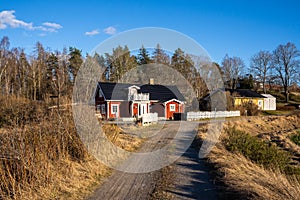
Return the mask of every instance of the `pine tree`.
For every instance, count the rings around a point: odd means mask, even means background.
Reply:
[[[120,46],[116,47],[118,48],[113,49],[113,51],[112,55],[106,53],[105,56],[107,67],[105,71],[105,75],[104,77],[109,81],[117,81],[121,79],[124,74],[133,68],[136,67],[136,61],[135,57],[131,55],[128,47],[126,45],[124,48]]]
[[[152,61],[147,50],[146,50],[143,45],[139,50],[139,52],[137,58],[137,63],[140,65],[148,64],[152,62]]]
[[[70,55],[69,62],[69,68],[71,75],[72,73],[72,79],[70,79],[74,82],[75,79],[78,71],[83,62],[81,51],[81,50],[78,49],[74,47],[70,47],[69,50],[69,57]]]

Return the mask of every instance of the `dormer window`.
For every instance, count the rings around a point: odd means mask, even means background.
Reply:
[[[134,99],[134,95],[135,97],[138,93],[139,88],[140,89],[138,86],[132,85],[134,86],[130,86],[128,89],[128,100],[133,100]]]

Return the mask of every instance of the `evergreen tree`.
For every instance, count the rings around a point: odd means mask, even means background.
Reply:
[[[139,52],[137,58],[137,62],[139,65],[148,64],[152,62],[152,61],[147,50],[146,50],[143,45],[139,50]]]
[[[192,71],[193,65],[191,58],[187,55],[185,55],[184,51],[183,51],[179,48],[177,49],[176,49],[172,57],[171,62],[171,66],[175,69],[180,73],[188,80],[191,78],[192,74],[191,74],[193,70]]]
[[[52,82],[57,80],[58,78],[57,71],[58,73],[58,60],[57,56],[53,53],[51,53],[49,57],[48,57],[46,62],[47,66],[47,73],[46,78],[47,78],[45,83],[46,85],[46,90],[51,93],[54,93],[52,85]]]
[[[127,46],[123,47],[119,46],[117,48],[113,49],[113,51],[112,55],[106,53],[105,56],[107,66],[104,77],[109,81],[116,81],[120,80],[123,75],[130,70],[135,67],[136,67],[136,61],[135,57],[131,55],[129,50]]]
[[[76,77],[78,71],[83,62],[81,51],[81,50],[78,49],[74,47],[70,47],[69,50],[69,70],[72,75],[72,79],[71,79],[74,83],[74,80]]]

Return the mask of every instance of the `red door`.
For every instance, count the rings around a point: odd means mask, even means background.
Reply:
[[[169,119],[173,119],[173,115],[174,113],[178,113],[179,111],[179,104],[176,102],[175,101],[167,103],[166,108],[167,109],[166,112],[166,118]]]
[[[134,103],[133,106],[133,116],[137,116],[138,114],[138,103]]]

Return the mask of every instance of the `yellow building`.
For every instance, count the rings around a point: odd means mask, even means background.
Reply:
[[[219,105],[215,103],[213,109],[212,106],[211,97],[216,95],[220,96],[214,99],[221,99],[226,97],[227,99],[227,105],[235,106],[239,106],[246,103],[251,103],[255,105],[261,110],[276,110],[276,98],[269,94],[260,94],[254,91],[247,89],[226,89],[226,95],[224,95],[224,90],[217,90],[208,95],[201,99],[199,104],[200,110],[223,110],[222,105],[221,108],[217,107]],[[229,108],[227,107],[227,109],[231,109]]]
[[[245,103],[252,103],[258,107],[258,109],[263,110],[265,110],[264,106],[265,100],[267,97],[260,94],[254,91],[247,89],[237,89],[235,90],[228,90],[231,94],[234,100],[234,105],[237,106],[241,105]]]

